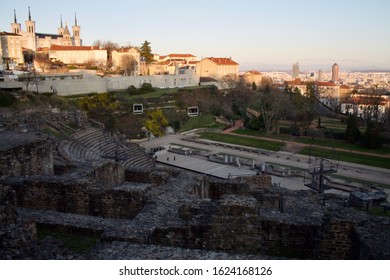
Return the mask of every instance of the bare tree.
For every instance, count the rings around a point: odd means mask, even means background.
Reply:
[[[384,94],[384,91],[380,89],[376,88],[368,88],[364,93],[364,95],[360,96],[360,100],[359,100],[363,110],[363,118],[366,124],[367,124],[368,121],[380,122],[383,116],[382,115],[380,111],[380,107],[383,101],[382,95]]]
[[[269,93],[271,91],[273,87],[273,83],[272,78],[268,77],[262,77],[262,79],[260,85],[260,89],[262,92]]]
[[[220,83],[223,89],[228,90],[232,90],[236,88],[239,82],[239,78],[235,76],[231,75],[225,75],[220,81]]]
[[[30,70],[26,72],[23,75],[19,76],[19,81],[23,82],[25,84],[27,93],[30,93],[30,88],[31,86],[35,86],[35,90],[38,95],[39,91],[39,84],[41,83],[41,79],[39,75],[35,70]]]
[[[94,46],[97,46],[107,50],[107,66],[108,68],[112,67],[112,51],[115,50],[119,49],[119,45],[118,44],[111,41],[105,41],[97,40],[94,42]]]
[[[130,55],[123,55],[121,59],[121,68],[123,71],[125,76],[128,76],[135,75],[135,72],[136,74],[138,64],[134,57]]]
[[[231,75],[227,75],[222,78],[220,82],[222,86],[225,90],[226,98],[229,104],[229,108],[227,108],[230,114],[235,113],[244,117],[246,109],[248,105],[249,101],[249,88],[245,81],[244,77],[239,77]]]
[[[278,120],[282,117],[286,110],[288,102],[286,95],[276,90],[273,90],[269,92],[264,92],[260,94],[259,99],[257,103],[253,104],[253,108],[259,112],[265,128],[266,133],[270,133],[274,124],[276,127]]]
[[[102,47],[103,46],[103,42],[99,39],[100,40],[97,40],[93,42],[93,46]]]

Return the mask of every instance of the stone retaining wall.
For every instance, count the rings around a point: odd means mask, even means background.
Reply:
[[[107,162],[99,164],[99,165],[93,167],[91,171],[85,173],[84,176],[92,177],[97,182],[102,186],[109,187],[117,185],[123,183],[125,178],[124,168],[122,164],[118,162],[107,161]]]
[[[280,257],[303,258],[311,258],[320,232],[320,221],[310,222],[297,221],[291,218],[283,220],[278,219],[278,215],[269,215],[263,211],[259,212],[257,200],[250,196],[224,195],[217,201],[205,200],[199,204],[185,205],[179,211],[181,218],[188,221],[187,228],[175,228],[157,229],[153,237],[154,243],[159,244],[192,248],[218,250],[251,254],[262,254]]]
[[[9,259],[13,257],[22,257],[24,248],[30,240],[36,239],[36,233],[37,235],[36,226],[34,220],[20,220],[17,213],[16,195],[13,189],[7,186],[0,185],[0,260]]]
[[[125,181],[129,182],[144,183],[152,183],[158,185],[160,185],[168,182],[171,178],[176,176],[177,175],[175,171],[171,170],[153,168],[153,169],[134,167],[126,167],[124,175],[125,177]]]
[[[144,170],[135,168],[125,169],[125,183],[115,184],[109,181],[104,187],[99,185],[100,176],[109,176],[107,170],[118,168],[114,162],[109,162],[105,171],[104,164],[93,171],[88,171],[89,177],[79,178],[84,171],[65,176],[49,177],[29,177],[9,180],[9,184],[16,192],[16,197],[10,188],[0,194],[0,205],[5,204],[9,214],[4,215],[4,208],[0,208],[0,225],[2,226],[17,219],[15,212],[16,200],[26,218],[36,218],[39,229],[52,226],[51,230],[75,233],[96,237],[106,244],[115,241],[126,241],[137,244],[167,246],[192,250],[212,250],[229,254],[252,254],[258,256],[268,255],[277,258],[312,259],[390,259],[388,228],[390,224],[388,217],[373,217],[364,212],[345,207],[342,199],[333,195],[326,196],[326,204],[322,203],[323,196],[311,191],[291,191],[269,185],[268,176],[259,175],[254,178],[241,178],[236,181],[224,181],[172,169],[158,169]]]
[[[50,79],[48,78],[39,82],[38,89],[40,93],[51,92],[55,91],[58,95],[64,96],[68,96],[80,94],[97,93],[104,93],[110,91],[126,89],[133,84],[136,88],[140,88],[143,83],[150,83],[153,87],[162,88],[171,88],[197,86],[199,82],[199,78],[194,71],[188,71],[188,73],[175,75],[164,75],[142,76],[131,76],[109,77],[85,76],[81,79],[73,79],[69,77],[65,79]],[[5,89],[10,88],[21,88],[26,90],[26,85],[22,82],[2,82],[1,87]],[[30,85],[28,90],[32,92],[37,92],[37,88],[35,84]]]
[[[99,187],[89,180],[72,180],[68,181],[56,180],[46,180],[42,178],[37,179],[31,178],[16,182],[11,183],[17,194],[18,206],[21,207],[42,210],[47,210],[87,215],[98,216],[109,218],[126,219],[135,217],[142,209],[146,201],[146,195],[149,185],[143,185],[125,184],[111,188],[105,187],[106,188]]]
[[[0,151],[0,179],[4,179],[8,177],[27,176],[42,174],[50,175],[54,173],[53,164],[53,160],[52,145],[50,141],[44,140],[36,140],[26,144],[20,145],[8,150]]]

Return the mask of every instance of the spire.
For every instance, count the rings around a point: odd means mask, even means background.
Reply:
[[[31,21],[31,15],[30,10],[30,6],[28,6],[29,16],[29,21]]]
[[[14,23],[17,23],[16,12],[15,8],[14,11]]]
[[[62,15],[61,13],[60,18],[60,27],[63,28]]]
[[[77,26],[77,15],[75,11],[75,26]]]

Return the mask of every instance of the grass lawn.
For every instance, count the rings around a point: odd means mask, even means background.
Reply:
[[[240,135],[244,135],[262,137],[269,138],[272,142],[272,139],[275,139],[289,141],[293,141],[294,139],[293,140],[294,137],[289,135],[283,134],[274,135],[272,134],[267,134],[263,132],[258,130],[246,129],[236,129],[238,130],[234,130],[232,133]]]
[[[325,149],[314,147],[306,147],[301,150],[300,154],[309,155],[318,157],[322,157],[336,160],[354,163],[372,166],[390,169],[390,158],[385,158],[365,155],[357,154],[349,152],[344,152]]]
[[[344,149],[352,151],[363,152],[377,154],[385,155],[386,154],[390,154],[390,148],[388,147],[383,147],[379,149],[368,149],[362,146],[355,144],[350,144],[343,140],[330,139],[326,138],[316,138],[302,137],[300,138],[296,138],[295,141],[302,143],[333,148],[337,148]]]
[[[147,93],[141,94],[128,95],[127,93],[122,93],[120,96],[120,98],[125,99],[130,101],[130,100],[142,98],[156,98],[160,97],[165,94],[174,92],[176,90],[172,89],[159,89],[154,92]]]
[[[213,115],[208,114],[206,115],[200,115],[196,117],[190,117],[182,126],[180,130],[183,131],[188,131],[197,128],[214,128],[218,129],[224,127],[224,125],[216,122]]]
[[[255,148],[263,149],[273,151],[279,151],[284,145],[283,143],[279,142],[264,140],[244,137],[228,134],[216,133],[208,132],[207,132],[200,133],[201,137],[201,138],[216,141],[232,144],[240,145]]]
[[[375,154],[382,154],[380,155],[390,154],[390,147],[383,147],[379,149],[368,149],[362,146],[354,144],[347,143],[346,141],[342,140],[323,138],[313,137],[315,138],[307,137],[294,137],[290,135],[282,134],[277,135],[267,134],[261,131],[246,129],[237,129],[233,133],[241,135],[246,135],[253,136],[270,138],[270,140],[275,139],[296,142],[332,148],[336,148],[345,149],[350,151],[365,152]]]

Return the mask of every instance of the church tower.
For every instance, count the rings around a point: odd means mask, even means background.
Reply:
[[[71,35],[69,31],[67,23],[65,23],[65,26],[63,34],[63,40],[62,45],[65,46],[72,46],[72,40]]]
[[[72,26],[73,34],[73,38],[72,36],[73,41],[73,45],[76,46],[81,46],[82,44],[81,45],[80,32],[80,26],[78,26],[77,21],[77,16],[75,12],[75,24],[76,25]]]
[[[36,42],[35,25],[35,21],[32,20],[31,17],[30,7],[28,7],[29,12],[28,21],[25,21],[26,27],[26,36],[27,42],[26,47],[31,50],[36,51]]]
[[[14,21],[15,22],[11,23],[11,29],[13,33],[17,34],[21,34],[21,24],[17,22],[16,13],[15,9],[14,11]]]
[[[58,29],[58,35],[63,36],[64,32],[65,29],[63,28],[62,15],[60,17],[60,27]]]

